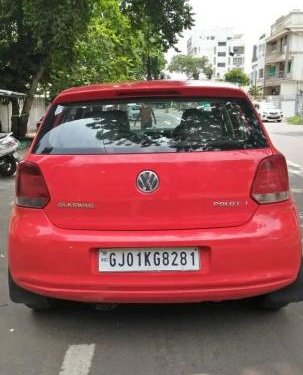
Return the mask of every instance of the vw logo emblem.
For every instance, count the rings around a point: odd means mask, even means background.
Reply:
[[[140,172],[137,178],[137,186],[139,190],[145,193],[149,193],[153,192],[158,188],[159,184],[159,179],[157,175],[157,174],[152,171],[144,171]]]

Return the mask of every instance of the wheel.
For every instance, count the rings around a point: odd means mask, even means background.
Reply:
[[[15,159],[14,156],[10,155],[3,157],[4,162],[5,163],[1,165],[0,170],[0,174],[4,177],[8,177],[12,175],[16,172],[17,164]]]
[[[52,309],[57,306],[57,300],[36,294],[24,289],[15,283],[14,279],[13,279],[9,269],[8,273],[8,277],[9,295],[11,300],[16,303],[23,303],[29,308],[35,311],[43,311]]]
[[[264,310],[273,311],[278,311],[282,308],[286,307],[289,303],[287,302],[281,302],[273,301],[270,295],[264,295],[266,296],[261,296],[256,298],[256,302],[258,307]]]
[[[34,311],[41,312],[39,311],[44,311],[54,309],[56,306],[56,301],[52,299],[44,297],[41,297],[41,300],[39,301],[32,302],[24,304],[26,305],[26,306]]]

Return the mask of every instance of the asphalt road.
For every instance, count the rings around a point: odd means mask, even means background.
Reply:
[[[9,212],[13,201],[14,191],[14,178],[0,180],[0,375],[143,375],[168,375],[173,374],[198,375],[303,375],[303,303],[292,304],[281,312],[269,313],[253,309],[247,302],[230,302],[226,303],[176,306],[124,306],[110,312],[96,311],[77,304],[64,306],[56,312],[40,314],[34,314],[24,306],[11,303],[8,298],[6,282],[6,240]],[[274,144],[286,155],[289,167],[291,186],[300,210],[303,213],[303,126],[289,126],[281,124],[267,124],[266,127],[270,133]]]

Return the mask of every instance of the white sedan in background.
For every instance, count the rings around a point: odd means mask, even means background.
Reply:
[[[279,109],[274,106],[274,104],[266,102],[258,102],[260,103],[255,103],[255,107],[260,116],[263,122],[264,121],[270,121],[281,122],[283,119],[283,114],[282,110]]]

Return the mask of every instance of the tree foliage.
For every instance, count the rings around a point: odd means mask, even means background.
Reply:
[[[252,85],[251,85],[248,91],[249,94],[255,98],[257,98],[261,97],[263,92],[263,88],[262,86]]]
[[[189,29],[194,25],[193,12],[188,0],[121,0],[121,8],[123,13],[127,14],[134,28],[142,30],[146,37],[151,37],[156,38],[165,53],[170,47],[174,47],[178,41],[178,37],[182,36],[182,30]]]
[[[66,0],[58,1],[36,0],[0,0],[0,86],[12,90],[21,91],[27,94],[22,110],[21,116],[19,119],[18,106],[12,106],[15,110],[14,117],[19,123],[21,137],[25,135],[29,113],[38,84],[47,76],[54,64],[69,64],[73,58],[74,46],[77,37],[85,32],[90,15],[91,4],[90,0]]]
[[[202,57],[196,57],[188,55],[184,55],[180,54],[181,55],[175,55],[172,59],[170,64],[168,68],[170,72],[174,72],[185,73],[188,78],[199,79],[201,72],[209,79],[212,77],[213,71],[212,67],[209,63],[208,58],[204,56]]]
[[[206,65],[203,71],[204,75],[205,73],[206,78],[210,80],[212,78],[214,71],[213,67],[211,67],[213,66],[209,64],[207,65]]]
[[[53,95],[67,87],[96,82],[101,82],[130,80],[145,77],[158,78],[165,64],[164,53],[170,47],[175,45],[183,30],[190,28],[193,24],[192,9],[187,0],[64,0],[57,1],[42,0],[0,0],[0,88],[27,93],[20,116],[17,99],[12,99],[14,118],[13,127],[21,130],[19,135],[24,136],[31,106],[36,92],[43,89]]]
[[[224,77],[226,82],[227,81],[230,82],[235,83],[241,86],[245,86],[249,85],[249,78],[242,69],[238,68],[234,68],[227,72]]]
[[[155,72],[159,74],[159,60],[154,55],[160,52],[165,52],[171,47],[175,48],[175,44],[178,42],[178,38],[182,35],[182,31],[191,28],[194,24],[192,8],[187,0],[121,0],[121,11],[128,16],[130,20],[134,30],[141,30],[144,41],[142,55],[145,70],[145,74],[148,79],[159,78],[151,73]]]
[[[61,64],[56,66],[51,73],[50,81],[51,83],[50,90],[53,96],[64,88],[97,82],[113,82],[137,79],[142,77],[142,63],[140,55],[143,41],[142,33],[133,31],[129,19],[120,12],[119,6],[116,0],[99,0],[95,4],[91,19],[88,25],[87,32],[77,39],[74,49],[74,53],[75,57],[72,64]]]

